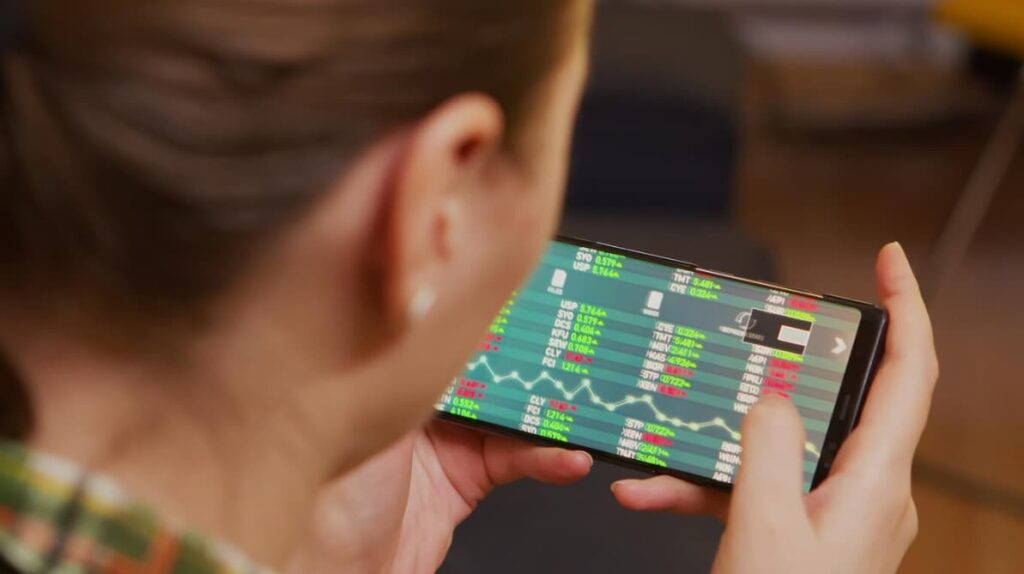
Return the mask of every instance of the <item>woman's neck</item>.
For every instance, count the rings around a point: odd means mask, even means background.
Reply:
[[[28,446],[74,460],[92,472],[109,476],[173,523],[192,527],[235,544],[256,560],[275,567],[283,566],[305,530],[315,496],[323,484],[356,461],[337,453],[356,452],[339,449],[337,428],[328,437],[296,408],[271,380],[300,380],[314,375],[289,369],[275,370],[263,363],[227,360],[221,365],[206,365],[189,373],[107,359],[80,349],[52,335],[45,337],[22,337],[14,355],[20,372],[29,382],[37,421]],[[223,379],[245,382],[233,386]],[[337,405],[349,404],[339,395]],[[345,384],[338,385],[338,393],[344,393]],[[236,355],[225,349],[224,357]]]

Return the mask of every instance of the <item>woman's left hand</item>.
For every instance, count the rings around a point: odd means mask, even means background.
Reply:
[[[496,486],[527,478],[554,484],[568,484],[586,476],[594,462],[587,453],[532,446],[509,438],[484,434],[446,423],[435,422],[409,436],[327,487],[317,502],[309,535],[294,557],[289,569],[292,574],[400,572],[404,573],[433,572],[439,567],[451,543],[453,531]]]

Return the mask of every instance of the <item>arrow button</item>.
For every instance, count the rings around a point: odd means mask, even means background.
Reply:
[[[845,352],[848,348],[847,343],[843,339],[839,337],[835,337],[835,341],[836,345],[832,350],[832,354],[836,355],[840,355]]]

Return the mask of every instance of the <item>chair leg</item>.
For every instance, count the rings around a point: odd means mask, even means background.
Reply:
[[[935,244],[924,276],[923,287],[927,298],[932,301],[945,288],[962,263],[996,195],[1005,182],[1007,175],[1024,139],[1024,82],[1019,82],[1015,92],[960,196]]]

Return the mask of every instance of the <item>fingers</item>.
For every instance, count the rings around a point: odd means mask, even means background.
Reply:
[[[887,356],[902,361],[914,361],[921,367],[927,367],[926,362],[934,361],[934,350],[932,342],[932,331],[927,309],[922,297],[918,283],[902,246],[898,243],[891,243],[883,248],[879,255],[876,267],[877,287],[882,304],[889,311],[892,322],[889,331],[891,336],[887,344]]]
[[[930,320],[916,280],[902,248],[897,244],[890,244],[883,249],[878,259],[877,274],[879,295],[890,316],[885,358],[874,381],[862,415],[856,438],[837,461],[837,471],[850,464],[891,466],[895,464],[909,468],[915,450],[926,423],[938,370]]]
[[[728,494],[705,488],[667,476],[660,476],[655,478],[644,480],[625,480],[614,483],[611,489],[618,502],[625,508],[636,511],[664,511],[690,515],[710,515],[724,521],[728,511]]]
[[[803,453],[805,438],[803,424],[795,407],[787,400],[771,395],[762,398],[744,419],[742,445],[741,465],[733,495],[731,521],[737,513],[748,513],[752,516],[768,513],[784,519],[804,514],[803,498]]]
[[[529,478],[542,482],[554,484],[568,484],[584,478],[593,466],[593,459],[588,453],[555,448],[536,447],[504,437],[488,436],[485,440],[483,454],[487,474],[496,486],[525,478]]]

